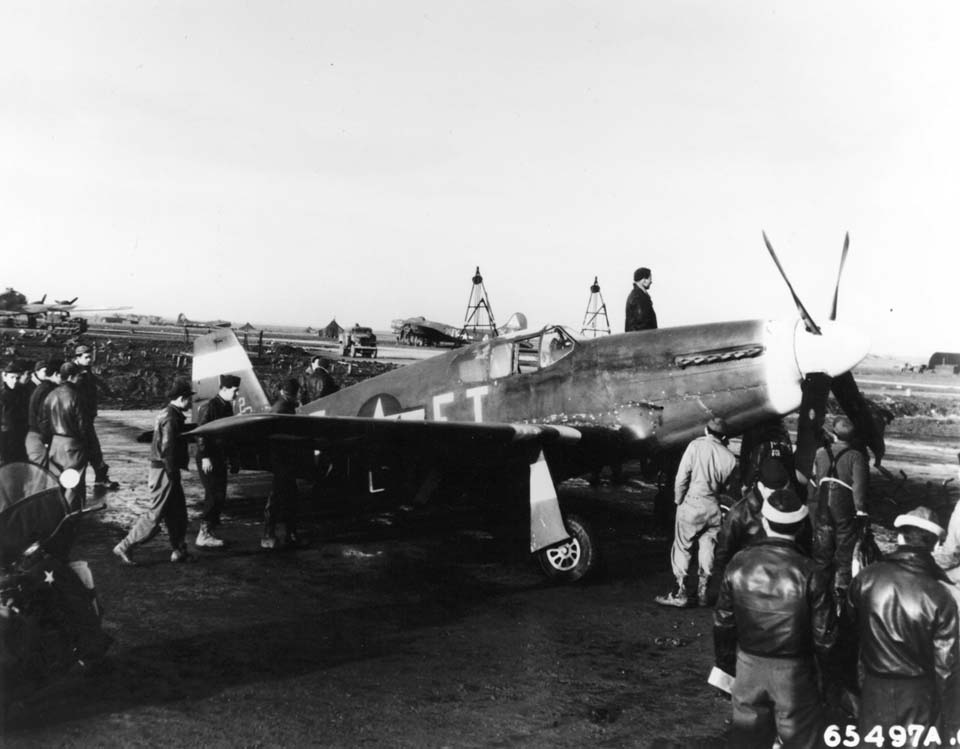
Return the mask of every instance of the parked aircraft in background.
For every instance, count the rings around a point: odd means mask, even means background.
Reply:
[[[438,346],[445,345],[458,346],[463,344],[465,340],[460,334],[460,329],[446,324],[429,320],[420,316],[393,320],[391,326],[400,344],[420,346]]]
[[[196,339],[193,366],[197,407],[217,393],[217,375],[233,372],[242,378],[237,415],[198,427],[194,435],[216,435],[242,445],[249,467],[267,467],[271,451],[280,450],[308,476],[319,452],[362,465],[369,473],[369,490],[378,491],[386,475],[391,486],[405,486],[402,502],[444,501],[461,493],[449,490],[481,486],[482,500],[508,514],[529,508],[530,547],[549,576],[573,580],[591,571],[598,546],[587,521],[572,514],[562,518],[553,483],[617,460],[642,458],[669,465],[712,417],[723,417],[735,434],[802,408],[797,466],[809,476],[813,452],[826,407],[826,387],[834,383],[841,405],[869,434],[869,412],[848,372],[867,354],[868,342],[858,332],[833,320],[817,327],[797,299],[801,320],[750,320],[658,329],[579,340],[561,325],[517,332],[447,352],[366,380],[301,407],[296,415],[274,415],[244,351],[231,331],[219,331]],[[878,459],[882,456],[882,435],[871,444]],[[524,487],[522,501],[516,497],[516,486]]]
[[[40,300],[33,302],[28,302],[25,295],[8,286],[5,291],[0,294],[0,318],[4,318],[8,325],[13,325],[20,319],[29,327],[36,327],[38,321],[57,320],[69,317],[71,313],[105,311],[114,311],[130,309],[130,306],[89,308],[76,308],[77,296],[69,300],[57,300],[51,303],[46,302],[46,293]]]
[[[434,321],[420,316],[393,320],[391,326],[399,344],[436,347],[445,346],[460,346],[472,342],[462,334],[462,327],[457,327]],[[502,335],[526,328],[527,322],[523,313],[516,312],[512,315],[504,326],[498,328],[498,334]]]
[[[179,313],[175,323],[177,325],[183,327],[214,328],[229,328],[232,322],[219,319],[204,321],[189,320],[183,313]]]

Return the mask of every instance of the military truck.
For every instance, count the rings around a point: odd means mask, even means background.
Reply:
[[[356,357],[377,358],[377,339],[371,328],[356,325],[350,329],[340,333],[339,339],[343,357]]]

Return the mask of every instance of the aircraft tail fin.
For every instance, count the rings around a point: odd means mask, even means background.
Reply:
[[[269,411],[270,403],[254,371],[248,355],[232,331],[228,329],[221,329],[216,332],[196,337],[194,343],[192,377],[194,387],[197,392],[195,399],[195,408],[217,395],[219,388],[219,376],[223,374],[232,374],[240,377],[241,382],[235,403],[235,413],[253,413]]]

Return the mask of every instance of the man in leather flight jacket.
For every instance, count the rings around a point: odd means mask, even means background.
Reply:
[[[790,489],[773,492],[763,503],[762,522],[766,536],[735,555],[723,575],[714,617],[714,634],[717,665],[728,673],[737,673],[732,690],[733,722],[731,740],[733,746],[770,746],[777,734],[785,747],[815,747],[821,735],[822,714],[814,657],[827,658],[837,636],[836,609],[826,576],[810,557],[802,553],[793,539],[809,513],[804,503]]]
[[[148,478],[151,494],[151,505],[148,511],[139,517],[124,539],[113,549],[113,553],[125,564],[133,565],[132,547],[145,543],[155,536],[159,530],[161,522],[165,523],[172,549],[171,562],[184,562],[189,558],[185,541],[187,522],[186,502],[181,479],[181,471],[188,469],[189,458],[187,444],[180,438],[185,424],[185,411],[189,410],[194,391],[189,380],[177,379],[168,393],[168,406],[155,417]]]
[[[80,475],[79,483],[74,487],[65,490],[65,496],[73,512],[84,507],[86,493],[85,474],[89,457],[87,445],[88,424],[77,387],[80,371],[76,364],[67,361],[60,368],[61,383],[46,396],[43,408],[51,439],[49,450],[49,468],[57,475],[69,468],[77,470]]]
[[[960,728],[960,652],[958,648],[958,609],[945,575],[932,558],[931,551],[944,532],[930,508],[920,507],[897,517],[894,524],[899,530],[896,550],[863,570],[853,581],[848,592],[848,603],[860,637],[860,660],[864,673],[859,720],[861,735],[879,725],[885,730],[894,725],[938,726],[945,746]]]

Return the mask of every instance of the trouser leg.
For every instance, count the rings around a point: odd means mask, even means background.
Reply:
[[[767,675],[762,660],[738,651],[736,671],[736,676],[731,693],[732,713],[732,723],[729,747],[759,747],[769,749],[775,736],[775,724],[772,701],[767,689]]]
[[[165,480],[168,485],[168,497],[164,514],[164,520],[167,530],[172,549],[179,549],[184,546],[188,522],[185,496],[179,472],[174,476],[164,471]]]
[[[201,521],[211,528],[217,527],[220,523],[221,512],[225,504],[227,483],[226,467],[216,467],[208,473],[200,472],[200,477],[205,493],[201,516]]]
[[[88,430],[87,437],[87,443],[89,462],[95,473],[95,479],[100,479],[106,476],[108,469],[107,465],[104,463],[101,445],[97,434],[91,419],[91,424]]]
[[[833,518],[836,530],[835,541],[835,559],[836,567],[835,588],[847,588],[851,580],[851,570],[853,550],[857,540],[855,516],[855,508],[852,497],[848,492],[839,492],[829,498],[830,513]]]
[[[880,678],[869,673],[864,676],[861,693],[861,705],[858,723],[862,737],[875,726],[881,726],[886,736],[890,727],[896,725],[905,726],[910,724],[928,726],[934,725],[937,717],[937,699],[935,685],[925,678],[912,679]]]

